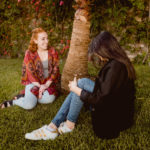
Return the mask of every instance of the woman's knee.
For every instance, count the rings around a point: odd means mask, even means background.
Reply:
[[[25,91],[26,92],[30,92],[30,90],[35,86],[32,84],[28,84],[27,86],[26,84]]]
[[[29,89],[35,86],[33,85],[32,83],[25,86]]]
[[[55,95],[44,94],[41,99],[38,99],[38,102],[41,103],[45,104],[52,103],[55,99],[56,98]]]
[[[83,89],[84,87],[85,82],[89,79],[87,78],[82,78],[77,81],[77,85],[78,87]]]

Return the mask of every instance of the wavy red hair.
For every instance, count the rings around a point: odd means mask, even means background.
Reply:
[[[32,30],[32,34],[31,38],[28,49],[29,50],[32,52],[36,52],[38,48],[36,42],[35,44],[34,40],[37,40],[39,32],[40,33],[44,32],[46,31],[41,28],[36,28]]]

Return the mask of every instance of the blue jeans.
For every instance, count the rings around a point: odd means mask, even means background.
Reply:
[[[25,88],[25,96],[20,98],[16,100],[13,100],[13,105],[16,105],[23,108],[28,110],[31,109],[32,109],[36,106],[37,102],[44,104],[52,103],[55,99],[55,96],[53,95],[49,95],[48,91],[46,89],[44,92],[41,99],[37,99],[37,97],[30,91],[34,85],[32,84],[28,84]]]
[[[52,123],[56,125],[58,128],[60,124],[66,120],[68,120],[75,123],[76,122],[81,109],[83,105],[83,102],[81,101],[79,96],[72,92],[70,92],[70,93],[66,98],[64,102],[56,115],[52,121]],[[93,92],[93,91],[95,84],[93,81],[87,78],[83,78],[79,80],[78,81],[78,87],[87,91],[92,92]]]

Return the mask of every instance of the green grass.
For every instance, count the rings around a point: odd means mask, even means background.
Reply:
[[[25,139],[24,136],[26,132],[29,132],[40,127],[45,124],[49,123],[55,115],[57,111],[60,107],[65,98],[65,95],[62,95],[52,104],[45,105],[39,104],[32,110],[28,111],[23,109],[16,106],[6,109],[0,110],[0,150],[63,150],[101,150],[150,150],[150,68],[147,66],[135,66],[137,74],[137,78],[136,83],[137,91],[135,122],[134,126],[130,129],[123,131],[117,139],[109,140],[103,140],[96,137],[93,132],[91,124],[91,119],[90,112],[86,112],[83,108],[80,114],[75,130],[71,133],[64,135],[59,136],[56,140],[52,141],[30,141]],[[11,98],[19,92],[23,88],[20,83],[22,59],[9,59],[5,60],[0,58],[0,102]],[[92,69],[89,65],[89,72],[92,76],[97,74],[97,69]],[[62,65],[61,68],[62,71]]]

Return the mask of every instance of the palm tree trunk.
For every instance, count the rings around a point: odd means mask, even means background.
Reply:
[[[65,65],[62,73],[61,82],[61,87],[63,91],[67,91],[69,90],[68,86],[70,80],[71,82],[76,74],[77,76],[77,78],[87,77],[88,73],[88,68],[87,64],[88,60],[87,54],[88,50],[89,39],[90,29],[90,24],[89,20],[87,16],[88,13],[87,10],[83,9],[78,9],[75,14],[75,18],[74,18],[72,35],[71,40],[70,47]]]

